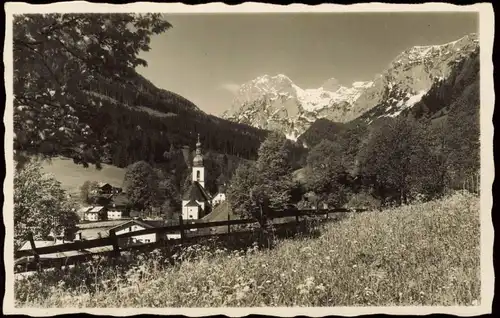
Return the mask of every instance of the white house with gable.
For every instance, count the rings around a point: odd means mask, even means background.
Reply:
[[[225,201],[226,201],[226,190],[225,192],[226,187],[225,184],[219,187],[219,190],[217,194],[213,197],[212,201],[212,205],[215,206]]]
[[[131,220],[127,222],[111,228],[108,230],[114,230],[116,235],[124,234],[124,233],[140,231],[146,229],[155,227],[143,221],[137,220]],[[158,234],[154,233],[149,233],[151,234],[146,234],[133,236],[128,238],[128,243],[152,243],[157,241]]]

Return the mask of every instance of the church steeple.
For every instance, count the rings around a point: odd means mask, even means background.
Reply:
[[[193,160],[192,177],[192,181],[200,183],[201,186],[204,187],[205,171],[203,165],[203,157],[201,147],[200,136],[198,133],[198,137],[196,145],[196,154]]]
[[[198,166],[199,167],[203,166],[203,157],[201,147],[200,136],[198,133],[198,137],[196,145],[196,154],[193,160],[193,165],[194,167]]]

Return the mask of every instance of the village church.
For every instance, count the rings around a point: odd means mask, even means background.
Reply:
[[[203,162],[204,159],[202,154],[200,138],[198,133],[198,139],[196,145],[196,152],[192,164],[192,183],[183,195],[182,200],[182,218],[187,220],[192,219],[199,219],[210,213],[212,204],[212,197],[205,188],[206,171]]]

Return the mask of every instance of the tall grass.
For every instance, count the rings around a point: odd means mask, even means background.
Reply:
[[[136,265],[119,270],[115,267],[94,264],[80,269],[89,273],[97,287],[95,292],[89,294],[77,274],[43,273],[16,282],[15,290],[18,307],[152,307],[283,306],[318,306],[469,305],[478,303],[480,294],[479,241],[480,234],[478,197],[465,193],[457,193],[438,201],[423,203],[376,212],[356,214],[325,226],[320,237],[314,239],[300,238],[278,242],[277,247],[271,250],[259,250],[254,246],[245,251],[231,252],[224,250],[211,250],[206,247],[190,248],[186,251],[191,257],[173,265],[164,260],[159,252],[134,260]]]

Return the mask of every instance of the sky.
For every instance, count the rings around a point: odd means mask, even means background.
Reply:
[[[210,14],[166,14],[164,18],[174,26],[162,34],[153,36],[150,44],[151,50],[140,54],[148,63],[148,67],[137,70],[158,87],[172,91],[190,100],[207,113],[219,115],[231,107],[232,101],[239,86],[259,76],[284,74],[302,88],[319,88],[328,78],[335,78],[348,87],[355,81],[369,81],[384,70],[399,53],[415,45],[431,45],[448,43],[474,32],[478,33],[478,16],[474,13],[402,13],[326,13]]]

